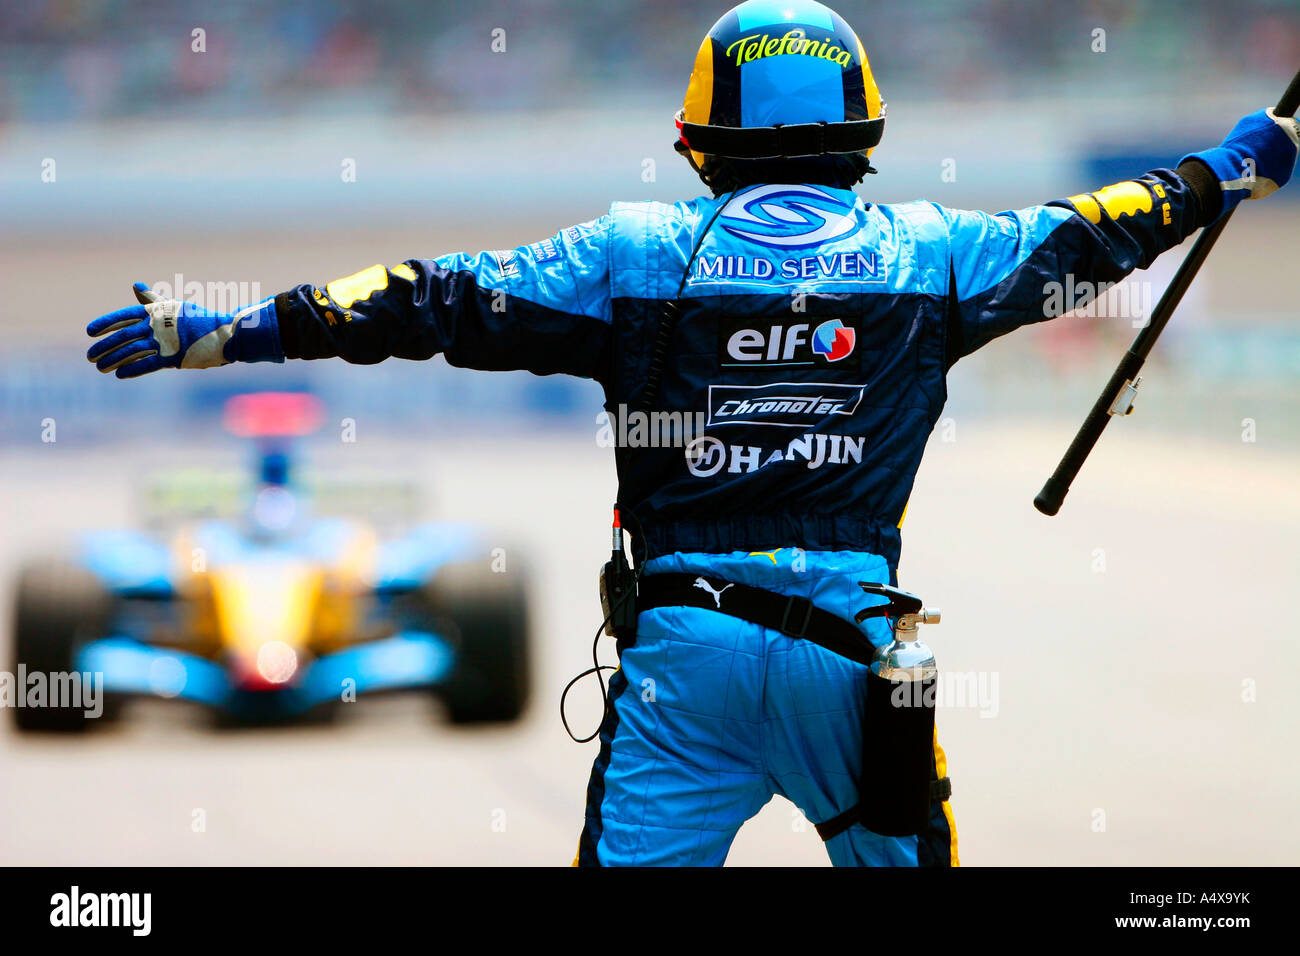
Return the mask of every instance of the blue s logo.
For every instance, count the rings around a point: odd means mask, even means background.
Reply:
[[[851,235],[861,228],[854,206],[812,186],[794,185],[765,185],[738,195],[728,202],[719,216],[719,223],[730,234],[744,240],[779,249],[798,249],[819,245]]]

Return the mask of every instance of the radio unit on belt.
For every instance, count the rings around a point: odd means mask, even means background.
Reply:
[[[624,549],[622,517],[616,506],[613,513],[611,558],[600,571],[599,590],[604,622],[603,626],[605,634],[620,640],[631,638],[635,632],[637,613],[635,597],[636,577],[628,563]]]

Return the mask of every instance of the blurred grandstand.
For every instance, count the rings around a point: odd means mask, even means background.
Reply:
[[[0,121],[23,122],[181,117],[210,119],[304,113],[484,113],[555,108],[589,101],[663,103],[676,99],[703,27],[726,6],[676,0],[609,3],[602,0],[489,0],[468,4],[446,0],[374,0],[363,5],[323,0],[214,4],[200,0],[26,0],[8,7],[0,25]],[[1300,37],[1293,0],[1133,0],[934,0],[924,3],[868,4],[851,0],[838,6],[860,29],[877,73],[894,96],[967,102],[1035,93],[1096,98],[1131,96],[1136,90],[1174,97],[1243,81],[1244,66],[1270,89],[1287,79],[1300,55]],[[1089,40],[1098,27],[1107,31],[1107,54],[1120,64],[1098,72]],[[490,30],[506,30],[508,60],[485,56]],[[206,30],[207,57],[190,56],[190,32]]]
[[[206,407],[226,392],[284,372],[243,368],[199,381],[163,376],[125,388],[89,375],[79,359],[84,320],[126,301],[127,282],[194,279],[276,292],[302,281],[323,282],[371,264],[469,249],[517,246],[602,213],[612,199],[675,199],[697,194],[701,185],[671,149],[672,121],[701,32],[724,9],[676,0],[608,3],[591,0],[462,3],[379,0],[361,6],[324,0],[215,4],[195,0],[25,0],[0,16],[0,219],[7,287],[60,288],[57,301],[45,296],[40,322],[11,303],[0,314],[0,333],[29,360],[0,368],[0,437],[30,433],[32,416],[75,410],[88,438],[98,415],[176,404]],[[880,202],[925,198],[956,207],[1012,208],[1071,194],[1176,161],[1184,152],[1217,141],[1243,111],[1273,101],[1300,59],[1300,20],[1294,0],[954,0],[886,5],[848,0],[837,5],[863,36],[890,109],[889,128],[863,195]],[[1285,283],[1258,281],[1291,269],[1297,187],[1243,215],[1219,245],[1157,355],[1156,379],[1138,417],[1159,427],[1206,427],[1235,441],[1241,418],[1271,414],[1284,430],[1300,419],[1289,404],[1300,367],[1300,338]],[[1066,319],[1013,337],[958,367],[953,399],[957,415],[997,409],[1021,416],[1078,417],[1133,330],[1128,319]],[[599,391],[588,383],[540,381],[524,375],[485,381],[436,363],[434,368],[391,363],[380,373],[320,363],[288,373],[404,429],[428,423],[430,407],[491,414],[519,408],[588,427]],[[1156,299],[1177,261],[1175,252],[1136,279]]]

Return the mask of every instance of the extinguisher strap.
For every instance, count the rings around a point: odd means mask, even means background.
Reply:
[[[952,789],[951,782],[948,776],[931,781],[930,794],[932,803],[941,803],[951,799]]]
[[[817,833],[824,842],[830,840],[844,832],[854,825],[861,822],[862,812],[862,804],[858,804],[822,823],[814,825]],[[941,803],[950,799],[952,791],[950,778],[946,776],[930,781],[930,798],[931,804]]]

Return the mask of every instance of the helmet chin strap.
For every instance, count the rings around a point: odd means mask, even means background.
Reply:
[[[673,142],[673,147],[677,153],[685,158],[694,171],[703,178],[704,174],[700,166],[695,160],[691,150],[683,143],[679,139]]]

